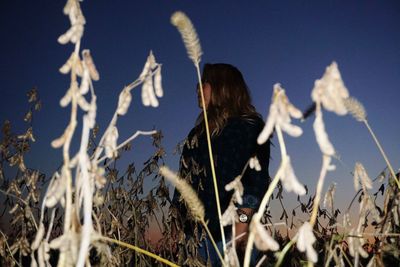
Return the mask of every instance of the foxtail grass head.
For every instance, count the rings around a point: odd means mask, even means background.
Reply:
[[[348,97],[350,98],[345,99],[344,103],[348,111],[356,120],[361,122],[366,121],[367,117],[367,113],[364,107],[361,102],[359,102],[356,98],[352,97]]]
[[[199,39],[196,31],[192,23],[188,17],[182,11],[176,11],[171,17],[171,23],[177,28],[181,35],[189,57],[193,62],[196,67],[199,64],[201,60],[202,51]]]
[[[204,207],[193,188],[184,180],[178,177],[178,175],[171,171],[168,167],[162,166],[160,169],[160,174],[175,185],[177,190],[179,191],[185,202],[186,202],[190,212],[195,219],[199,221],[204,221],[205,216],[205,212]]]

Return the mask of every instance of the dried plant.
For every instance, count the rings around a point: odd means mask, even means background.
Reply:
[[[103,134],[98,136],[100,128],[96,123],[97,105],[93,82],[100,78],[90,50],[80,48],[86,22],[78,0],[68,0],[63,12],[70,18],[71,26],[58,40],[61,44],[73,43],[74,48],[66,63],[60,69],[61,73],[68,74],[71,80],[66,95],[59,101],[62,107],[71,106],[71,119],[60,137],[51,142],[54,148],[62,148],[63,158],[61,167],[47,179],[45,174],[26,165],[26,156],[35,141],[33,126],[35,112],[40,110],[41,102],[35,88],[28,92],[29,109],[24,118],[26,129],[19,134],[9,121],[3,123],[0,144],[0,189],[2,205],[0,232],[0,266],[53,266],[116,266],[125,265],[146,266],[169,265],[202,266],[209,264],[196,253],[206,233],[187,238],[177,222],[181,215],[172,207],[167,180],[177,188],[189,206],[193,218],[199,221],[208,232],[204,217],[205,210],[192,187],[163,165],[165,152],[161,144],[162,133],[158,131],[138,131],[123,142],[119,141],[118,117],[127,114],[132,98],[133,89],[142,84],[142,105],[157,107],[163,94],[161,83],[161,67],[151,51],[138,79],[122,89],[113,115]],[[258,139],[258,143],[264,143],[274,131],[278,139],[281,156],[280,165],[251,222],[243,265],[248,267],[253,243],[261,252],[257,266],[303,266],[306,258],[309,266],[394,266],[400,263],[400,194],[399,179],[369,125],[365,109],[361,103],[349,95],[335,61],[326,70],[322,78],[316,81],[311,96],[316,117],[313,126],[317,143],[322,153],[322,164],[315,194],[310,194],[308,188],[298,180],[292,165],[293,158],[287,153],[283,132],[295,137],[302,135],[302,128],[292,123],[292,119],[303,119],[312,113],[311,108],[305,116],[290,101],[280,84],[275,85],[265,126]],[[352,174],[356,193],[348,208],[342,212],[335,205],[336,182],[329,188],[321,206],[322,190],[327,171],[334,171],[332,160],[336,152],[325,129],[323,109],[342,115],[349,113],[366,125],[388,166],[372,180],[363,165],[357,161]],[[195,66],[201,87],[199,65],[202,53],[198,36],[190,20],[181,12],[177,12],[170,19],[180,32],[189,55]],[[250,158],[241,174],[224,187],[234,192],[230,204],[223,213],[219,210],[220,227],[232,224],[232,236],[235,236],[236,204],[242,201],[243,187],[240,179],[247,167],[259,169],[258,158]],[[132,163],[123,170],[118,160],[131,150],[131,142],[140,135],[151,135],[155,150],[140,170]],[[239,236],[227,243],[223,239],[224,255],[219,255],[222,266],[240,266],[242,257],[236,252],[235,241]],[[79,116],[83,111],[83,124],[79,149],[74,153],[71,146]],[[296,193],[298,205],[290,211],[284,207],[285,191]],[[214,182],[215,176],[204,98],[201,94]],[[162,237],[158,242],[149,239],[154,224]],[[272,204],[280,208],[281,215],[279,219],[271,211]],[[355,220],[350,217],[354,205],[359,205]],[[144,186],[146,179],[153,181],[149,189]],[[214,248],[219,252],[209,232]]]
[[[205,125],[208,149],[210,161],[211,170],[213,179],[214,189],[216,200],[217,209],[218,217],[220,224],[221,237],[224,251],[226,250],[226,244],[225,235],[221,221],[222,219],[222,212],[221,210],[218,190],[217,179],[215,172],[214,159],[212,147],[211,142],[211,138],[205,101],[203,90],[203,84],[200,73],[200,69],[199,65],[201,58],[202,52],[198,36],[194,27],[190,20],[183,12],[177,11],[171,17],[171,22],[180,32],[190,59],[192,60],[195,66],[197,74],[198,81],[200,88],[200,93]]]

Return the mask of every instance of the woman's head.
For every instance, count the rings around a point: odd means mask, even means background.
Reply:
[[[205,64],[203,68],[202,79],[203,87],[203,91],[205,95],[207,110],[209,121],[213,134],[218,133],[224,126],[228,118],[233,117],[251,115],[257,114],[251,102],[250,94],[248,88],[240,71],[235,67],[228,64],[219,63],[215,64]],[[197,125],[201,126],[203,123],[202,114],[200,114]]]

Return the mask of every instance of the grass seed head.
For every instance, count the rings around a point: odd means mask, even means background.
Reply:
[[[361,102],[359,102],[356,98],[350,97],[346,99],[345,99],[344,103],[348,111],[356,120],[361,122],[366,121],[367,114],[365,109]]]
[[[184,180],[178,177],[178,175],[172,172],[168,167],[162,166],[160,169],[160,173],[171,182],[174,184],[187,204],[190,212],[195,219],[199,221],[204,221],[205,215],[204,207],[193,188]]]
[[[202,51],[199,39],[196,31],[192,23],[188,17],[182,11],[176,11],[171,17],[171,23],[177,28],[181,35],[188,54],[189,58],[193,61],[194,65],[198,65],[201,60]]]

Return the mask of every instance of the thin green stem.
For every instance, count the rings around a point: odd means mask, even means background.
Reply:
[[[281,266],[282,263],[286,254],[289,250],[295,243],[297,238],[297,234],[293,239],[288,242],[279,254],[278,260],[277,261],[275,265],[275,267],[277,267]]]
[[[8,250],[12,258],[16,264],[17,265],[20,267],[21,267],[21,266],[18,261],[14,258],[14,255],[13,255],[11,250],[7,241],[7,239],[4,233],[0,230],[0,232],[4,238],[5,243]]]
[[[283,164],[286,164],[286,161],[281,163],[281,165],[269,187],[265,195],[264,196],[259,209],[257,213],[255,213],[252,220],[258,220],[262,217],[259,215],[264,213],[265,207],[268,202],[270,197],[279,181],[282,174],[284,168]],[[255,233],[250,229],[249,235],[246,247],[245,254],[244,262],[243,266],[249,266],[250,262],[250,256],[254,241]]]
[[[321,170],[320,175],[317,186],[316,193],[313,206],[312,214],[310,219],[310,223],[312,227],[313,227],[316,221],[322,191],[325,177],[328,170],[328,166],[329,166],[331,160],[330,156],[324,155],[323,156],[323,161]]]
[[[202,102],[202,106],[206,131],[208,149],[212,174],[215,193],[216,202],[217,206],[218,218],[220,223],[221,237],[223,245],[223,251],[227,250],[226,249],[226,243],[225,236],[222,223],[221,224],[221,219],[222,215],[221,210],[219,197],[219,193],[215,171],[215,170],[212,147],[211,142],[211,138],[209,129],[208,120],[205,102],[203,90],[203,85],[201,79],[199,64],[198,63],[194,66],[196,66],[197,73],[200,89],[200,93]]]
[[[205,229],[209,237],[214,248],[217,253],[218,256],[220,260],[222,265],[225,266],[225,263],[223,258],[222,255],[221,255],[217,245],[215,242],[215,241],[207,225],[204,221],[204,220],[199,221],[201,222]]]
[[[282,175],[288,160],[286,149],[281,129],[278,124],[275,127],[280,147],[282,160],[281,159],[281,164],[273,180],[269,186],[267,191],[264,196],[259,207],[258,212],[254,215],[252,220],[261,220],[261,214],[263,214],[270,198]],[[250,263],[250,256],[254,241],[255,235],[254,231],[250,230],[248,240],[246,246],[244,262],[243,266],[248,267]]]
[[[400,183],[396,176],[391,164],[390,163],[384,151],[377,138],[369,124],[367,120],[365,120],[363,121],[369,131],[382,155],[390,171],[390,172],[398,187],[400,190]]]
[[[125,242],[110,238],[108,237],[102,236],[98,238],[101,240],[102,240],[120,245],[121,246],[131,249],[135,251],[143,254],[153,258],[157,260],[158,261],[173,267],[177,267],[180,266],[167,260],[161,257],[146,250],[142,249],[138,247]]]

